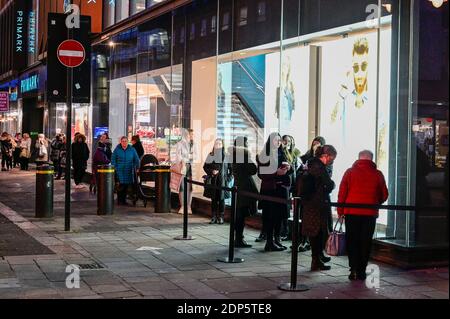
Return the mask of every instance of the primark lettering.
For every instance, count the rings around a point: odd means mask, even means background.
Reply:
[[[36,36],[36,29],[35,31],[36,25],[35,13],[34,11],[30,11],[29,16],[29,26],[28,31],[29,29],[28,42],[29,42],[28,47],[28,52],[31,53],[35,53],[35,43],[36,39],[35,34]]]
[[[24,11],[20,11],[17,11],[16,28],[16,52],[23,52],[24,40],[23,42],[24,16]]]

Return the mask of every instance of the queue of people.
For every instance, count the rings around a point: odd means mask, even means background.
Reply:
[[[233,179],[237,189],[287,200],[290,196],[299,196],[298,191],[300,183],[304,189],[302,193],[299,239],[300,246],[291,249],[297,249],[301,252],[311,250],[311,271],[325,271],[331,269],[330,262],[332,258],[324,253],[325,245],[332,230],[333,224],[330,194],[337,187],[332,179],[334,162],[339,154],[332,145],[327,145],[325,139],[319,136],[312,141],[310,149],[302,156],[296,146],[292,136],[281,136],[277,133],[271,133],[262,151],[256,157],[256,163],[252,162],[247,143],[247,137],[238,137],[227,154],[223,139],[217,139],[203,166],[205,173],[205,183],[223,187],[230,186],[229,181]],[[237,198],[235,246],[239,248],[248,248],[253,247],[245,241],[243,233],[246,217],[255,215],[258,209],[262,210],[262,230],[256,242],[266,241],[264,251],[269,252],[287,250],[282,241],[287,239],[287,220],[291,211],[290,205],[280,202],[262,200],[257,203],[255,199],[238,194]],[[363,150],[354,164],[345,174],[339,186],[338,203],[348,203],[381,204],[387,200],[388,193],[383,174],[377,169],[371,151]],[[346,233],[350,270],[349,280],[364,280],[366,276],[365,272],[369,260],[371,243],[378,214],[378,210],[340,208],[337,215],[345,219]],[[223,224],[224,199],[229,198],[227,192],[215,190],[209,191],[205,188],[205,197],[211,198],[211,224]],[[256,188],[255,175],[261,179],[260,191]],[[311,180],[309,184],[304,182],[304,175]]]
[[[293,136],[271,133],[264,147],[253,162],[246,137],[237,137],[231,147],[227,149],[223,139],[217,139],[203,166],[205,183],[221,187],[235,186],[239,190],[282,199],[278,202],[263,200],[258,201],[253,197],[238,194],[236,205],[235,248],[252,248],[244,238],[245,219],[256,214],[259,208],[262,212],[262,230],[256,242],[267,241],[264,248],[266,252],[282,251],[288,249],[282,242],[288,239],[288,220],[292,207],[284,201],[292,196],[301,196],[301,221],[299,235],[300,247],[290,247],[303,252],[311,249],[311,271],[329,270],[331,258],[324,254],[325,244],[332,230],[333,222],[330,195],[336,186],[332,179],[333,165],[339,152],[331,145],[327,145],[325,139],[319,136],[312,141],[310,148],[303,156],[296,147]],[[34,155],[36,165],[50,163],[55,166],[55,179],[61,179],[66,168],[67,140],[65,134],[57,134],[51,142],[41,133],[33,144],[28,133],[18,133],[13,137],[4,131],[0,138],[2,171],[8,171],[20,165],[20,170],[28,170],[30,158]],[[112,164],[116,169],[116,180],[118,184],[118,205],[125,205],[129,188],[135,185],[139,164],[144,152],[139,136],[133,136],[130,142],[124,135],[113,151],[110,138],[106,133],[101,135],[93,157],[92,166],[91,192],[96,186],[95,176],[98,165]],[[382,204],[389,197],[383,174],[377,168],[373,160],[373,153],[363,149],[352,167],[346,171],[339,186],[338,203]],[[347,248],[350,268],[349,280],[364,280],[371,249],[371,243],[379,211],[373,209],[337,208],[338,217],[345,219]],[[90,153],[84,134],[76,133],[71,145],[73,172],[76,189],[84,188],[83,182]],[[180,165],[180,174],[192,179],[192,165],[197,152],[192,130],[186,130],[176,148],[176,160]],[[227,191],[205,188],[204,196],[211,199],[211,224],[223,224],[225,215],[225,201],[232,195]],[[180,212],[185,204],[191,214],[192,188],[190,183],[185,191],[181,183],[179,190]],[[183,191],[188,192],[188,203],[183,203]],[[255,180],[256,175],[261,181],[260,191]],[[311,182],[305,182],[305,175]]]

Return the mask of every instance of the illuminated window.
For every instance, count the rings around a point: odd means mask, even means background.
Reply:
[[[223,15],[222,27],[222,31],[225,31],[229,29],[230,19],[230,14],[229,12],[225,12]]]
[[[185,41],[185,27],[181,27],[180,32],[180,42],[182,45]]]
[[[132,0],[130,4],[131,11],[131,15],[135,14],[145,9],[146,7],[146,1],[144,0]]]
[[[258,3],[257,20],[259,22],[265,21],[266,19],[266,2],[264,1],[262,1]]]
[[[243,26],[247,25],[248,12],[248,8],[247,7],[243,7],[240,9],[239,22],[239,26]]]
[[[191,24],[190,33],[190,40],[194,40],[195,38],[195,23],[193,23]]]
[[[205,37],[207,34],[207,21],[206,19],[202,19],[201,26],[201,34],[200,32],[201,37]]]
[[[217,18],[214,14],[214,16],[212,16],[211,21],[211,33],[215,33],[217,28]]]

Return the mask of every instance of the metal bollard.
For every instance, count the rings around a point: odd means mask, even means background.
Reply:
[[[230,221],[229,247],[229,252],[228,257],[219,258],[218,260],[219,262],[230,263],[240,263],[244,262],[244,258],[239,258],[234,256],[235,242],[235,223],[236,219],[237,203],[237,187],[233,187],[232,196],[231,212]]]
[[[309,287],[305,285],[297,285],[297,274],[298,254],[298,250],[299,242],[298,244],[299,232],[299,214],[301,207],[299,204],[299,198],[294,198],[293,208],[294,214],[293,218],[292,235],[292,246],[291,269],[291,279],[290,283],[285,283],[278,286],[279,289],[285,291],[305,291],[309,290]]]
[[[178,236],[173,239],[178,240],[194,240],[195,238],[189,235],[188,234],[188,204],[187,206],[188,198],[188,180],[186,176],[183,179],[183,208],[183,234],[182,236]]]
[[[37,168],[36,173],[36,189],[35,218],[49,218],[53,217],[53,202],[54,182],[53,178],[54,172],[54,167],[49,165],[42,165]]]
[[[171,203],[170,180],[170,167],[162,166],[153,171],[156,173],[155,189],[156,193],[156,198],[155,213],[170,213],[171,209]]]
[[[114,167],[110,165],[99,165],[97,171],[96,179],[97,187],[97,215],[112,215],[114,210]]]

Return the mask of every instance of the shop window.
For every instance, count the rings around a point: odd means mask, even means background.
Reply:
[[[180,44],[183,44],[185,41],[185,27],[183,27],[185,26],[181,27],[180,32]]]
[[[225,12],[223,15],[222,26],[222,31],[224,31],[229,30],[230,24],[230,14],[229,12]]]
[[[200,35],[201,37],[205,37],[207,34],[207,21],[206,19],[202,19],[201,24],[201,31]]]
[[[217,16],[213,15],[215,16],[212,16],[211,21],[211,33],[215,33],[217,28]]]
[[[195,23],[193,23],[191,24],[190,33],[190,40],[194,40],[195,38]]]
[[[240,9],[239,20],[239,26],[246,26],[248,22],[248,9],[247,7],[243,7]]]
[[[131,15],[135,14],[145,9],[146,7],[146,1],[144,0],[131,0],[130,7],[130,11]]]
[[[266,21],[266,2],[264,1],[262,1],[258,3],[257,12],[257,21],[260,22]]]

